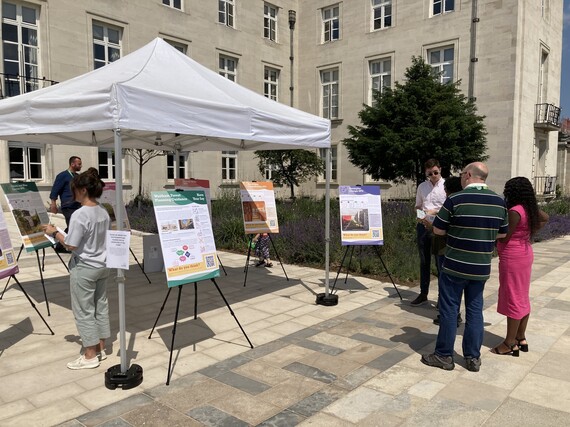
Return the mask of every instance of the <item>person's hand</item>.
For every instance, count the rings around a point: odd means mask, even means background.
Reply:
[[[57,228],[52,224],[42,224],[41,226],[45,234],[51,235],[57,231]]]
[[[433,225],[430,221],[425,218],[422,219],[418,221],[425,225],[423,226],[427,229],[431,231],[433,229]]]
[[[50,208],[49,209],[50,213],[57,214],[58,212],[57,205],[55,203],[51,203],[53,204],[50,204]]]

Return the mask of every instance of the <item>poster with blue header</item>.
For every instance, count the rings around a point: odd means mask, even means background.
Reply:
[[[168,287],[173,287],[190,283],[218,277],[219,271],[215,243],[205,192],[200,190],[194,191],[160,191],[151,193],[162,251]]]
[[[341,238],[342,245],[383,245],[383,233],[380,186],[340,186],[339,191]]]

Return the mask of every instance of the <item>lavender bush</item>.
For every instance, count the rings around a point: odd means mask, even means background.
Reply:
[[[274,236],[273,241],[283,262],[319,268],[324,268],[325,258],[325,201],[308,198],[299,198],[293,201],[277,201],[277,207],[280,233]],[[400,283],[417,281],[419,277],[419,260],[415,242],[415,210],[413,201],[382,201],[384,236],[384,245],[380,247],[381,255],[392,277]],[[239,195],[236,191],[228,191],[212,202],[213,226],[217,249],[246,254],[249,237],[244,233],[241,205]],[[537,241],[547,240],[570,234],[570,199],[558,199],[540,207],[550,214],[550,222],[535,236]],[[374,277],[386,278],[386,273],[373,246],[356,247],[350,267],[352,273],[368,275]],[[144,198],[134,200],[126,206],[132,228],[142,231],[158,233],[151,200]],[[338,200],[331,200],[330,254],[331,272],[336,275],[347,247],[341,246],[339,208]],[[348,266],[349,256],[344,261],[344,267]]]

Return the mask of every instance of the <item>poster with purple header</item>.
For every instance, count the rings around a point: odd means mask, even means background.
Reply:
[[[341,238],[342,245],[383,245],[383,233],[380,188],[377,186],[340,186],[339,191]]]
[[[0,279],[13,275],[18,273],[19,270],[16,261],[16,259],[4,216],[0,212]]]

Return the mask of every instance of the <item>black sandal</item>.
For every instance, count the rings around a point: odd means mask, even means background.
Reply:
[[[515,343],[512,345],[507,344],[505,341],[502,344],[509,348],[509,351],[501,353],[499,350],[500,345],[493,348],[491,351],[493,354],[502,355],[511,355],[514,357],[519,357],[519,349],[517,343]],[[517,347],[516,349],[514,348]]]
[[[524,338],[518,339],[517,337],[517,344],[520,350],[520,351],[524,352],[528,352],[529,350],[528,343],[524,344],[521,344],[521,341],[526,341],[526,338],[522,337]]]

